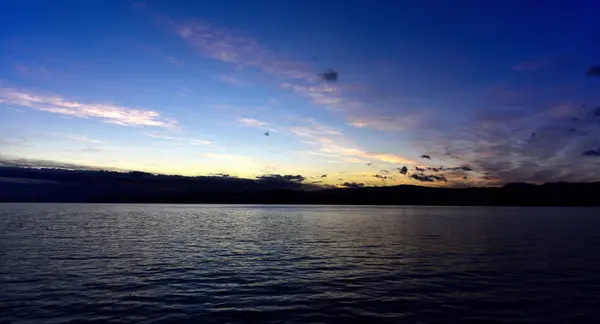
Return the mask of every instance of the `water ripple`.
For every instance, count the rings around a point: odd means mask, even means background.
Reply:
[[[370,323],[524,322],[565,323],[595,320],[599,314],[600,266],[599,209],[535,208],[370,207],[131,205],[42,204],[2,204],[0,210],[0,323],[278,323]]]

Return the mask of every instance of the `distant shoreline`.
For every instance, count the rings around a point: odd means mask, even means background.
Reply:
[[[280,177],[267,177],[259,180],[212,176],[196,177],[165,176],[140,173],[124,173],[101,171],[20,168],[16,167],[0,167],[0,202],[104,203],[163,204],[217,204],[240,205],[244,204],[289,205],[408,206],[600,206],[600,183],[551,183],[540,185],[524,183],[513,183],[500,187],[449,188],[406,185],[383,187],[337,188],[320,188]]]

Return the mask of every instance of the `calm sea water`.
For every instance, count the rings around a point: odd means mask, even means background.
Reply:
[[[555,322],[596,321],[600,311],[600,209],[568,208],[279,206],[36,204],[0,204],[0,322],[5,323],[229,323],[300,323],[340,323],[527,322]]]

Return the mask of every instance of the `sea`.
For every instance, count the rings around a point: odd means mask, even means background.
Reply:
[[[562,323],[597,322],[600,315],[600,208],[367,206],[204,205],[114,204],[34,204],[0,203],[0,323],[459,323]]]

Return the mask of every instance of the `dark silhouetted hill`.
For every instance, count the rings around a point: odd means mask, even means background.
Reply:
[[[340,204],[373,205],[503,205],[526,206],[600,206],[600,183],[551,183],[540,185],[521,183],[508,184],[499,188],[439,188],[405,185],[385,187],[342,188],[328,189],[302,183],[304,177],[291,175],[268,175],[253,179],[243,179],[223,175],[192,177],[157,175],[141,172],[124,172],[0,167],[0,202],[88,202],[141,203],[226,203],[249,204]]]

